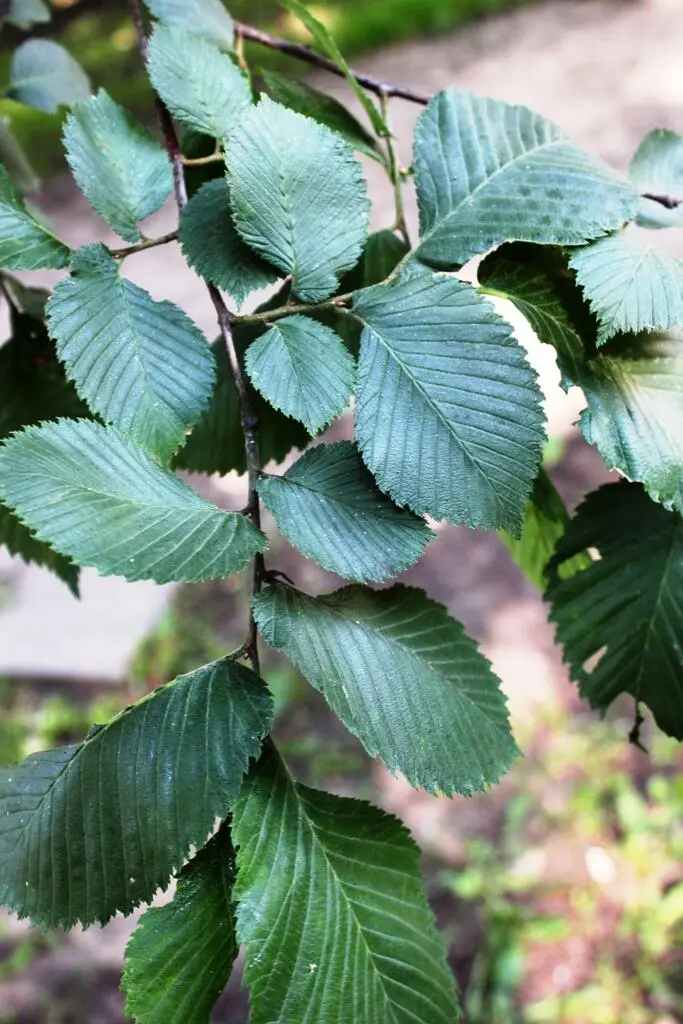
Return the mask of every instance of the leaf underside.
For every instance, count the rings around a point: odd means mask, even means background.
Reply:
[[[632,182],[641,194],[637,222],[645,227],[652,228],[680,227],[683,223],[683,136],[669,130],[655,128],[643,139],[631,162],[629,173]],[[654,196],[668,201],[666,205],[648,196]]]
[[[156,0],[143,0],[153,16],[166,25],[178,28],[202,38],[210,40],[225,50],[232,50],[234,43],[234,28],[232,20],[221,0]]]

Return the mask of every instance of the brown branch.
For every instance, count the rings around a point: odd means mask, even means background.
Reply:
[[[178,239],[178,232],[177,230],[156,238],[143,238],[140,242],[127,247],[110,251],[111,256],[117,259],[122,259],[130,255],[166,244]]]
[[[237,37],[277,51],[341,77],[345,77],[343,72],[335,62],[319,54],[306,45],[277,38],[244,23],[235,22],[235,29]],[[352,77],[365,89],[379,96],[402,98],[408,101],[426,106],[430,100],[429,96],[398,86],[382,82],[372,77],[351,70]]]
[[[683,204],[683,200],[664,195],[659,195],[648,193],[644,193],[642,197],[655,202],[670,210],[676,209]]]

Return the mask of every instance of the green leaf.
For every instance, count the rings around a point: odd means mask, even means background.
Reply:
[[[7,21],[22,30],[27,30],[34,24],[48,23],[51,19],[51,12],[43,0],[11,0],[7,17]]]
[[[569,264],[576,273],[578,282],[599,322],[598,344],[603,344],[616,334],[666,330],[671,327],[683,324],[683,261],[621,234],[598,240],[590,245],[573,250]]]
[[[228,56],[221,53],[215,45],[207,40],[177,28],[158,25],[149,42],[147,65],[152,84],[176,119],[199,132],[222,139],[237,125],[245,108],[252,103],[249,81]]]
[[[265,546],[265,538],[240,513],[224,512],[207,502],[176,477],[164,471],[149,455],[112,429],[87,421],[60,420],[16,434],[0,446],[0,497],[39,537],[81,565],[92,565],[103,575],[120,575],[130,581],[150,578],[161,584],[175,579],[195,582],[223,577],[240,570]]]
[[[41,182],[25,152],[12,130],[10,117],[0,115],[0,162],[13,180],[19,193],[23,195],[34,195],[40,191]],[[5,104],[19,106],[12,101],[5,101]],[[50,115],[44,115],[49,119]]]
[[[64,141],[67,158],[77,183],[93,207],[124,240],[135,243],[142,238],[136,222],[143,220],[159,209],[171,193],[173,185],[171,167],[167,153],[151,135],[101,89],[96,96],[77,104],[65,124]]]
[[[672,131],[656,128],[644,138],[634,156],[629,169],[630,179],[642,196],[637,220],[642,226],[650,228],[676,227],[683,225],[683,137]],[[669,202],[666,206],[648,196],[656,196]]]
[[[542,470],[536,480],[531,498],[528,503],[519,538],[501,530],[500,535],[505,544],[512,559],[534,585],[543,590],[547,583],[545,571],[558,541],[564,534],[570,521],[569,515],[563,501],[546,472]],[[572,572],[590,565],[590,559],[579,557],[567,569]]]
[[[235,229],[230,208],[230,197],[227,181],[222,178],[205,183],[189,202],[181,217],[179,237],[184,255],[191,267],[204,279],[229,293],[239,307],[252,292],[273,284],[281,275],[247,247]]]
[[[428,599],[422,591],[400,585],[379,591],[353,585],[315,599],[283,585],[270,586],[254,598],[253,607],[258,626],[268,643],[285,653],[314,687],[320,690],[340,720],[358,737],[370,755],[381,759],[392,772],[401,772],[412,785],[436,792],[470,794],[485,790],[507,771],[517,752],[510,730],[506,702],[491,667],[459,623],[449,617],[444,607]]]
[[[141,1024],[208,1024],[212,1008],[229,979],[238,951],[235,929],[232,889],[235,877],[235,857],[228,825],[224,824],[216,835],[181,871],[172,903],[160,907],[152,907],[146,911],[126,948],[126,962],[122,986],[127,991],[126,1014]]]
[[[13,555],[21,557],[24,561],[48,569],[64,582],[75,597],[79,597],[79,569],[68,559],[58,554],[46,544],[36,539],[31,533],[9,509],[0,504],[0,543]]]
[[[267,94],[276,102],[316,121],[325,125],[342,136],[348,145],[367,156],[380,162],[384,160],[376,139],[367,131],[346,107],[333,97],[314,89],[306,83],[288,78],[264,69],[260,74],[263,80]]]
[[[575,384],[583,390],[588,404],[578,423],[586,439],[597,447],[609,468],[619,470],[631,480],[642,482],[652,498],[669,508],[683,512],[683,331],[616,339],[598,352],[595,345],[596,327],[561,253],[532,246],[513,246],[489,257],[479,269],[480,280],[499,294],[506,294],[527,318],[541,340],[555,345],[565,388]]]
[[[167,301],[155,302],[147,292],[120,276],[120,266],[100,243],[84,247],[75,254],[71,266],[73,275],[57,285],[46,309],[50,333],[56,340],[58,354],[81,396],[96,413],[165,461],[182,445],[187,431],[200,417],[210,400],[215,384],[215,369],[210,347],[200,330],[178,307]]]
[[[635,215],[636,197],[633,188],[619,179],[607,166],[577,148],[557,126],[529,110],[450,88],[436,95],[417,122],[414,147],[414,166],[420,214],[420,243],[416,251],[417,259],[444,268],[459,267],[472,257],[508,239],[577,245],[619,228]]]
[[[104,923],[119,910],[127,913],[166,886],[173,871],[179,869],[193,846],[203,846],[217,818],[227,816],[250,760],[256,756],[272,721],[272,702],[264,682],[245,667],[224,658],[178,678],[121,712],[106,726],[94,726],[82,744],[31,755],[23,763],[0,771],[0,903],[47,926]]]
[[[453,1024],[459,1017],[454,984],[421,882],[418,848],[399,821],[366,803],[313,790],[294,782],[276,752],[267,752],[246,779],[235,809],[233,839],[238,847],[237,926],[239,941],[247,943],[245,982],[251,986],[251,1024],[303,1021],[351,1022],[358,1024]]]
[[[620,693],[628,693],[651,709],[659,726],[669,734],[683,740],[683,523],[680,517],[653,503],[640,485],[623,482],[598,489],[586,498],[561,541],[549,569],[550,584],[545,597],[551,604],[551,618],[557,625],[557,638],[582,694],[595,708],[606,709]],[[562,580],[558,572],[567,561],[596,548],[600,557],[588,569]],[[600,654],[598,662],[591,670],[586,664]]]
[[[358,293],[351,311],[364,322],[357,386],[356,433],[363,458],[383,490],[418,513],[475,527],[518,529],[538,469],[544,437],[540,395],[535,376],[510,328],[474,290],[457,278],[412,265],[394,280]]]
[[[355,378],[355,361],[334,331],[316,321],[302,315],[292,315],[281,319],[248,348],[246,356],[246,368],[253,384],[275,408],[303,423],[310,434],[315,435],[345,410],[354,388]]]
[[[152,15],[166,25],[179,28],[193,35],[211,40],[224,50],[232,50],[234,43],[234,29],[232,19],[220,0],[145,0],[145,3]]]
[[[194,472],[227,474],[231,471],[246,473],[246,455],[238,401],[223,341],[219,338],[212,346],[217,366],[218,382],[211,404],[192,432],[185,446],[176,456],[174,466]],[[263,465],[271,461],[281,463],[293,448],[303,449],[310,438],[304,427],[296,421],[283,415],[262,399],[258,393],[251,392],[250,399],[259,424],[259,451]],[[243,350],[242,331],[234,329],[234,338],[239,351]]]
[[[71,253],[69,248],[27,212],[25,205],[6,169],[0,164],[0,267],[15,270],[60,269],[68,264]]]
[[[335,132],[263,96],[258,105],[250,109],[228,141],[227,162],[235,225],[247,244],[286,274],[292,274],[294,291],[301,300],[313,302],[327,298],[336,289],[340,275],[358,262],[367,234],[369,206],[361,167],[351,151]]]
[[[90,81],[81,67],[67,51],[57,43],[44,39],[31,39],[21,44],[15,51],[12,57],[8,95],[20,102],[48,113],[56,112],[60,106],[69,106],[90,95],[91,91]]]
[[[383,580],[398,575],[416,561],[433,535],[422,519],[396,506],[378,490],[353,444],[341,443],[316,447],[304,454],[283,477],[264,476],[258,488],[264,503],[281,531],[293,545],[328,571],[360,582]]]

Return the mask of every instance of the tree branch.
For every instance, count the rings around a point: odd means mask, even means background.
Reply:
[[[664,195],[659,195],[648,193],[644,193],[642,197],[655,202],[670,210],[676,209],[683,204],[683,200]]]
[[[122,259],[132,254],[143,251],[175,241],[178,237],[178,231],[176,230],[163,236],[156,238],[143,238],[140,242],[127,247],[110,251],[111,256],[117,259]]]

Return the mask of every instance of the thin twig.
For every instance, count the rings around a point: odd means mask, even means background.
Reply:
[[[220,162],[223,162],[224,158],[223,153],[217,152],[207,156],[192,158],[183,156],[183,163],[185,167],[189,167],[202,166]]]
[[[655,202],[670,210],[676,209],[683,204],[683,200],[678,199],[668,196],[648,193],[644,193],[642,197]]]
[[[395,209],[395,221],[392,229],[401,234],[406,244],[410,249],[411,244],[406,221],[403,199],[403,181],[400,170],[400,164],[394,139],[389,122],[388,95],[383,91],[380,95],[380,101],[382,116],[385,122],[389,127],[389,134],[384,138],[387,156],[387,171],[394,191]]]
[[[315,313],[327,309],[346,309],[354,293],[347,293],[322,302],[307,304],[289,304],[258,313],[241,315],[231,314],[230,318],[231,324],[248,325],[265,324],[278,319],[295,314]]]
[[[132,254],[167,244],[178,239],[178,231],[176,230],[157,238],[143,238],[140,242],[127,247],[115,250],[110,250],[110,254],[117,259],[122,259]]]
[[[343,72],[335,62],[317,53],[308,46],[274,37],[265,32],[244,23],[236,22],[235,29],[237,36],[243,39],[280,52],[341,77],[345,77]],[[351,70],[350,74],[365,89],[379,96],[397,97],[422,105],[427,105],[430,100],[429,96],[398,86],[382,82],[370,76]]]

